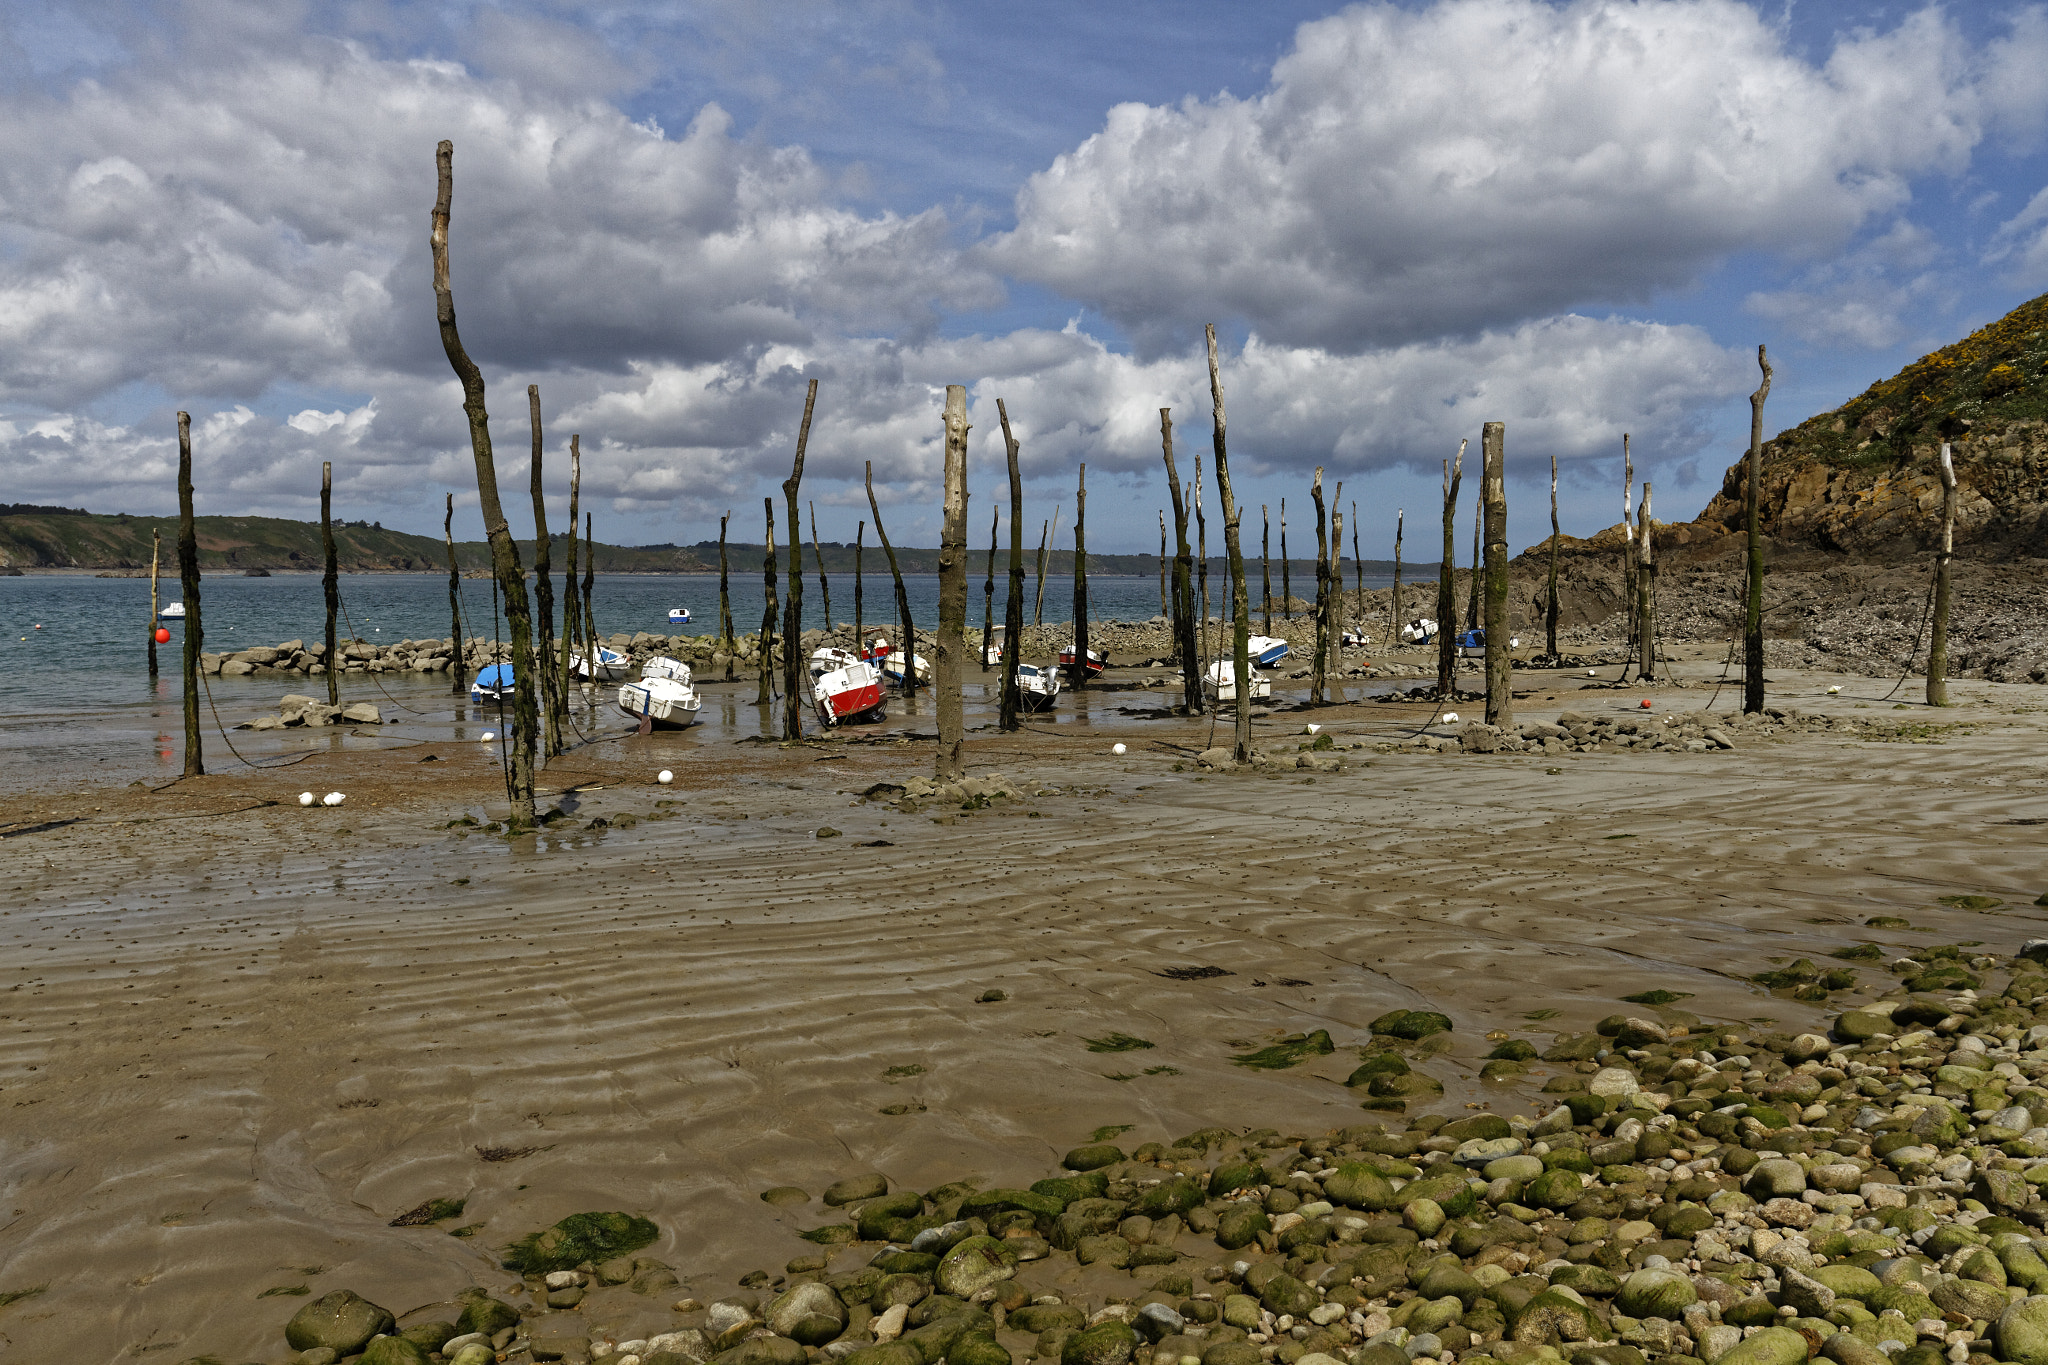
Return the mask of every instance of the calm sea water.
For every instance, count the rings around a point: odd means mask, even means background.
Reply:
[[[0,578],[0,793],[53,780],[156,780],[177,770],[182,718],[178,672],[183,626],[169,622],[170,642],[159,647],[160,677],[146,675],[149,581],[66,574]],[[281,573],[268,578],[208,577],[201,584],[205,648],[219,652],[322,636],[324,609],[319,575]],[[343,575],[341,635],[377,643],[448,636],[450,622],[445,575]],[[719,585],[715,575],[599,575],[592,593],[600,632],[678,633],[666,623],[671,607],[687,607],[695,618],[685,634],[715,633]],[[351,699],[379,702],[412,738],[445,736],[477,720],[451,693],[447,675],[384,675],[345,681]],[[274,708],[283,692],[321,687],[317,680],[272,677],[210,678],[208,700],[227,727]],[[1160,613],[1157,578],[1090,576],[1090,615],[1095,620],[1143,621]],[[731,576],[730,589],[736,632],[758,629],[764,604],[759,570]],[[460,586],[469,633],[490,634],[493,617],[491,581],[465,578]],[[893,592],[886,572],[865,575],[863,621],[885,626],[894,621]],[[922,627],[937,621],[937,575],[914,575],[904,579],[913,614]],[[1071,619],[1072,579],[1047,576],[1043,617],[1048,624]],[[851,623],[855,581],[837,574],[830,579],[832,618]],[[804,580],[806,626],[825,621],[816,574]],[[970,578],[969,621],[978,628],[982,619],[982,579]],[[740,733],[753,733],[752,709],[725,707]],[[328,733],[321,742],[373,746],[376,740]],[[1211,572],[1211,599],[1216,611],[1227,593]],[[997,577],[995,617],[1002,620],[1006,582]],[[163,601],[178,599],[173,576],[162,584]],[[1027,580],[1026,620],[1031,619],[1036,580]],[[237,744],[255,747],[254,737],[237,736]],[[420,713],[400,712],[393,700]]]

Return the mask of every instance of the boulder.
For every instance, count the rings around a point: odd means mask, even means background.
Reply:
[[[2048,1365],[2048,1296],[2030,1295],[2004,1308],[1994,1323],[1992,1334],[1999,1360],[2017,1365]]]
[[[771,1331],[806,1346],[821,1346],[837,1337],[847,1326],[848,1310],[838,1295],[822,1283],[810,1282],[794,1286],[771,1303],[764,1320]]]
[[[935,1273],[935,1282],[940,1292],[968,1300],[983,1289],[1014,1277],[1019,1260],[1016,1251],[1004,1240],[987,1236],[971,1236],[958,1243],[944,1255]]]
[[[332,1292],[303,1306],[290,1320],[285,1329],[286,1342],[299,1352],[324,1347],[344,1356],[358,1353],[373,1337],[395,1331],[396,1323],[392,1312],[362,1298],[351,1290],[341,1289]]]
[[[342,719],[355,724],[381,724],[381,712],[375,704],[366,702],[357,702],[344,707],[341,712]]]

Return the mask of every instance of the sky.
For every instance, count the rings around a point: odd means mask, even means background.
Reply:
[[[317,517],[320,462],[334,463],[335,515],[438,536],[444,492],[456,493],[458,536],[482,530],[461,394],[436,334],[427,234],[437,140],[455,143],[451,270],[462,339],[486,376],[500,483],[514,531],[530,531],[528,384],[540,388],[549,514],[562,529],[570,435],[581,438],[584,500],[604,541],[656,543],[761,537],[761,501],[788,476],[807,380],[820,382],[803,486],[823,540],[850,541],[868,512],[867,467],[892,540],[937,543],[945,385],[968,386],[971,544],[1008,500],[998,399],[1021,446],[1027,542],[1058,506],[1064,547],[1085,462],[1091,550],[1156,551],[1166,492],[1158,410],[1169,407],[1182,481],[1212,442],[1204,324],[1217,326],[1232,470],[1249,551],[1284,497],[1294,554],[1313,540],[1309,487],[1318,466],[1368,557],[1388,557],[1404,509],[1409,560],[1435,558],[1442,463],[1470,440],[1459,539],[1465,557],[1481,424],[1505,422],[1512,548],[1544,538],[1554,456],[1565,531],[1590,535],[1621,516],[1623,433],[1663,521],[1696,515],[1746,445],[1760,343],[1774,364],[1766,434],[1798,423],[2048,288],[2048,13],[2041,6],[1801,0],[1455,0],[954,4],[936,0],[629,0],[560,3],[62,0],[0,12],[0,500],[152,514],[175,510],[175,411],[191,412],[199,512]],[[1223,529],[1211,471],[1203,493],[1218,553]]]

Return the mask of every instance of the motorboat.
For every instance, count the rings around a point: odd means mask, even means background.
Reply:
[[[900,682],[904,676],[904,656],[901,650],[892,650],[887,641],[878,637],[872,644],[868,652],[862,656],[862,661],[878,667],[887,678]],[[915,681],[921,684],[928,684],[931,679],[931,666],[924,657],[912,654]]]
[[[641,674],[642,680],[657,678],[672,680],[688,685],[692,683],[692,671],[690,666],[678,660],[664,656],[656,656],[649,659],[642,665]]]
[[[854,652],[834,646],[824,646],[813,652],[809,660],[809,672],[815,677],[863,663],[862,658]]]
[[[1372,637],[1361,630],[1353,629],[1344,629],[1340,635],[1340,647],[1348,649],[1359,649],[1369,647],[1372,642]]]
[[[1105,655],[1091,648],[1088,652],[1087,675],[1092,678],[1100,674],[1106,665]],[[1076,655],[1074,645],[1070,643],[1057,657],[1061,668],[1070,669],[1074,666]]]
[[[1290,655],[1291,647],[1287,640],[1253,634],[1248,641],[1248,651],[1254,668],[1273,668]]]
[[[701,698],[689,683],[666,677],[653,677],[622,685],[617,694],[617,708],[627,716],[641,721],[643,729],[656,728],[681,729],[694,724],[701,706]]]
[[[1484,658],[1486,651],[1486,629],[1482,627],[1461,632],[1456,638],[1456,643],[1460,657],[1471,658]],[[1511,637],[1508,643],[1510,651],[1520,647],[1519,637]]]
[[[1210,666],[1205,675],[1205,688],[1217,702],[1236,701],[1238,694],[1236,672],[1234,660],[1220,660]],[[1270,699],[1273,685],[1269,679],[1253,673],[1249,684],[1251,700]]]
[[[882,677],[872,665],[856,659],[815,674],[812,683],[812,694],[820,723],[829,726],[845,723],[881,719],[884,705]],[[819,655],[829,652],[822,650],[813,655],[814,666]],[[842,655],[846,651],[828,651]]]
[[[1061,673],[1059,669],[1020,664],[1017,668],[1017,682],[1020,706],[1026,711],[1041,712],[1051,709],[1061,690]]]
[[[630,666],[630,660],[625,654],[603,647],[598,647],[594,655],[588,650],[571,655],[571,669],[580,679],[599,681],[613,681],[625,676]]]
[[[988,628],[983,654],[983,664],[990,666],[1000,664],[1004,656],[1004,643],[1006,636],[1006,626],[995,625]]]
[[[1417,618],[1401,628],[1399,632],[1399,639],[1406,644],[1426,645],[1435,640],[1439,630],[1439,622],[1430,618]]]
[[[679,607],[668,610],[667,619],[670,625],[683,626],[690,624],[692,617],[690,611],[686,608]]]
[[[164,620],[181,621],[186,617],[186,607],[182,601],[165,603],[159,610],[158,614],[159,618]]]
[[[482,667],[473,681],[470,692],[472,702],[502,702],[514,695],[515,673],[511,663],[496,663]]]

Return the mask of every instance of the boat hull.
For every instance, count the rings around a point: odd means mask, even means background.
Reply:
[[[1100,652],[1090,649],[1087,670],[1088,677],[1094,677],[1104,671],[1106,660]],[[1076,657],[1074,649],[1071,645],[1059,653],[1058,661],[1062,668],[1070,670],[1074,667]]]
[[[813,684],[815,704],[820,722],[828,726],[880,718],[884,709],[883,681],[873,668],[865,664],[856,663],[818,675]]]
[[[701,702],[693,688],[670,679],[656,678],[626,684],[619,689],[616,705],[628,717],[645,722],[654,728],[677,729],[687,728],[696,722]]]
[[[1273,637],[1254,636],[1247,643],[1253,666],[1257,668],[1273,668],[1291,654],[1291,646],[1287,641]]]
[[[670,625],[689,625],[692,618],[689,609],[677,608],[670,610],[667,614],[667,619]]]
[[[1019,705],[1028,712],[1039,713],[1051,710],[1062,688],[1061,676],[1057,670],[1020,665],[1018,669]]]

